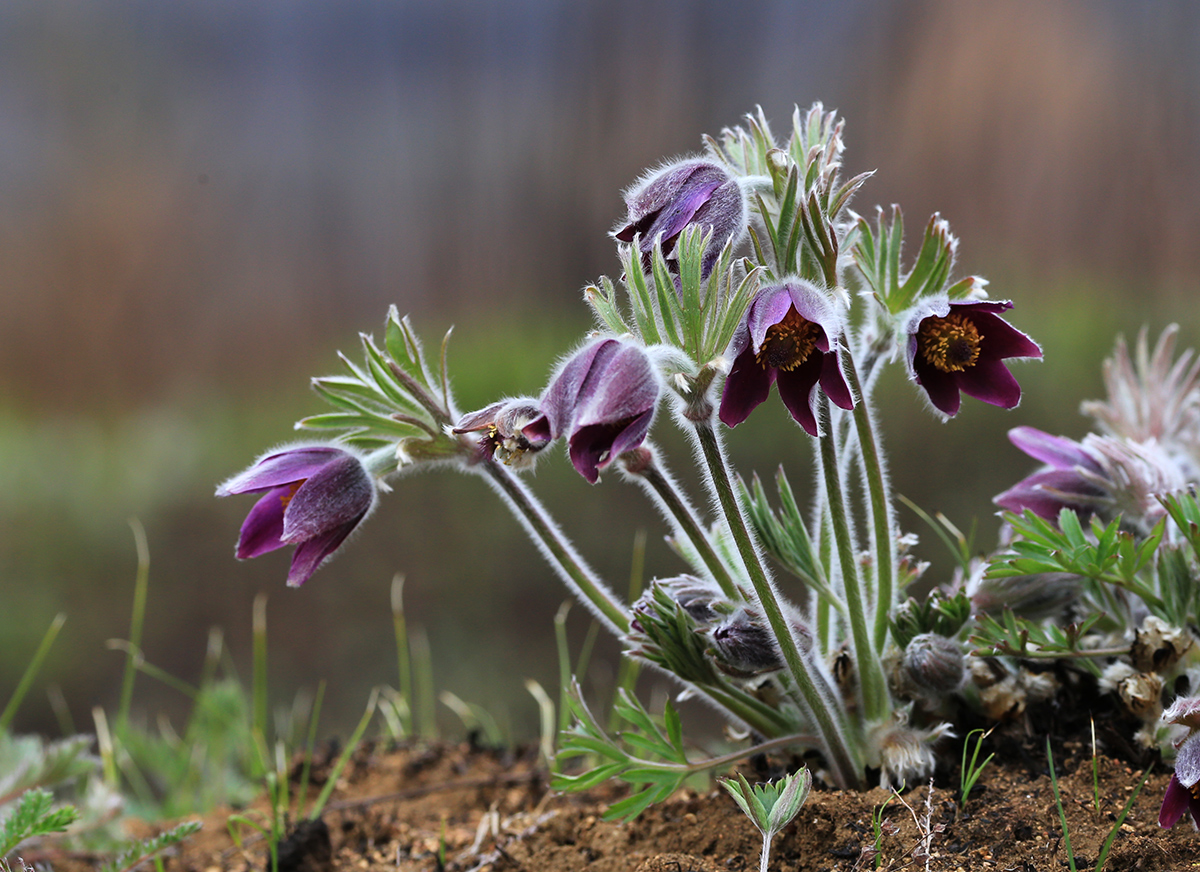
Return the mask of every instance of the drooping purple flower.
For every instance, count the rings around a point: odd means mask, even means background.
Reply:
[[[713,237],[703,257],[702,275],[707,276],[711,271],[722,248],[731,237],[736,241],[745,231],[748,219],[745,198],[736,178],[718,163],[704,159],[691,159],[677,162],[647,174],[625,192],[624,197],[629,212],[626,220],[612,231],[612,236],[620,242],[631,243],[637,234],[644,269],[649,269],[655,240],[660,238],[664,257],[670,260],[674,259],[676,242],[683,229],[690,224],[712,229]]]
[[[476,454],[471,462],[493,458],[517,469],[531,468],[541,451],[550,441],[549,437],[531,438],[524,433],[524,427],[540,416],[541,411],[535,399],[522,397],[499,401],[477,411],[463,416],[452,431],[456,436],[476,436]]]
[[[723,389],[719,412],[720,421],[731,427],[741,423],[769,395],[772,384],[777,384],[781,398],[795,420],[813,437],[819,434],[813,407],[813,393],[818,382],[832,402],[844,409],[853,409],[854,401],[841,369],[837,349],[841,320],[828,297],[807,281],[794,278],[763,290],[752,302],[734,336],[729,351],[734,360]]]
[[[1159,816],[1159,827],[1170,828],[1186,813],[1190,814],[1194,825],[1200,828],[1200,742],[1196,738],[1197,733],[1194,729],[1178,748],[1175,764],[1175,769],[1166,789]]]
[[[1070,508],[1085,518],[1094,514],[1107,521],[1120,514],[1128,526],[1150,527],[1166,513],[1157,497],[1186,488],[1187,481],[1178,463],[1153,440],[1141,443],[1126,439],[1088,434],[1081,442],[1049,434],[1031,427],[1023,426],[1009,431],[1009,438],[1020,450],[1047,465],[993,499],[1002,508],[1017,513],[1027,509],[1048,520],[1055,521],[1063,508]]]
[[[912,377],[925,391],[934,407],[949,418],[957,414],[961,403],[960,391],[984,402],[1004,408],[1013,408],[1020,402],[1021,388],[1002,360],[1010,358],[1040,358],[1043,352],[1035,342],[1000,318],[998,314],[1012,307],[1010,301],[953,302],[941,299],[926,301],[915,308],[906,328],[908,336],[907,360]]]
[[[265,455],[245,471],[227,481],[217,489],[217,496],[251,493],[265,494],[251,510],[242,526],[236,552],[237,559],[249,559],[289,545],[296,546],[287,580],[288,586],[302,585],[369,514],[376,501],[376,488],[371,476],[359,457],[342,448],[316,445],[292,447]]]
[[[532,443],[542,444],[562,436],[567,436],[569,456],[577,471],[592,483],[596,482],[600,471],[618,456],[639,446],[649,431],[660,393],[660,386],[655,367],[643,348],[632,343],[606,337],[585,346],[570,358],[547,387],[539,403],[542,414],[521,429],[524,437]]]

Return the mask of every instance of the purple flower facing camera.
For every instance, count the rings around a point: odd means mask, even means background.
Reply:
[[[250,511],[242,526],[236,552],[237,559],[250,559],[292,544],[296,546],[287,580],[289,586],[298,587],[308,580],[320,565],[331,556],[371,511],[376,499],[376,486],[359,457],[341,448],[317,445],[293,447],[264,456],[248,469],[224,483],[217,490],[217,496],[251,493],[264,494]]]
[[[752,302],[729,348],[734,363],[724,385],[719,412],[720,421],[731,427],[741,423],[766,399],[773,384],[777,385],[782,400],[796,422],[813,437],[819,434],[813,407],[814,390],[818,384],[835,404],[844,409],[853,409],[854,401],[839,364],[837,342],[840,331],[840,319],[827,297],[813,285],[801,279],[793,279],[765,290]]]
[[[1041,358],[1041,348],[1027,336],[1004,321],[998,314],[1012,307],[1010,301],[952,302],[942,299],[930,301],[918,306],[909,320],[907,358],[910,374],[926,393],[932,405],[948,418],[957,415],[961,401],[960,392],[992,405],[1008,409],[1014,408],[1020,402],[1021,388],[1002,360],[1009,358]]]

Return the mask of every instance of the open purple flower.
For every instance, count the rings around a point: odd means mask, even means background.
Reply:
[[[1190,814],[1194,825],[1200,828],[1200,741],[1196,740],[1197,732],[1191,721],[1182,717],[1176,718],[1171,717],[1177,710],[1178,703],[1163,714],[1163,721],[1192,725],[1192,731],[1178,748],[1175,764],[1175,770],[1168,784],[1159,815],[1159,826],[1170,829],[1186,813]],[[1186,701],[1194,708],[1196,699]]]
[[[521,397],[499,401],[462,417],[453,430],[454,435],[476,437],[476,452],[471,462],[494,458],[516,469],[526,469],[532,467],[540,452],[550,441],[548,436],[538,439],[531,439],[522,431],[525,426],[540,416],[541,411],[536,401],[530,398]]]
[[[769,394],[772,383],[777,385],[781,398],[795,420],[813,437],[819,434],[813,407],[813,393],[818,382],[832,402],[844,409],[853,409],[854,401],[839,364],[837,343],[840,332],[840,318],[826,295],[807,281],[795,278],[762,291],[751,304],[732,341],[729,353],[735,359],[724,386],[719,411],[720,421],[731,427],[741,423]]]
[[[539,403],[542,414],[522,429],[523,437],[533,444],[542,444],[562,436],[567,436],[569,456],[577,471],[592,483],[596,482],[600,471],[618,456],[639,446],[649,431],[660,393],[660,386],[654,365],[641,346],[606,337],[585,346],[569,359],[547,387]]]
[[[713,237],[703,259],[702,276],[708,276],[722,248],[730,238],[738,239],[748,226],[745,199],[736,178],[718,163],[703,159],[691,159],[672,164],[646,175],[624,193],[628,211],[627,220],[612,231],[612,237],[628,244],[638,235],[643,268],[648,270],[655,240],[660,238],[664,257],[672,259],[677,239],[687,225],[694,224],[713,229]]]
[[[1009,358],[1041,358],[1041,348],[1027,336],[1004,321],[998,314],[1012,307],[1010,301],[954,302],[942,299],[927,301],[916,307],[907,327],[908,338],[907,359],[911,375],[925,391],[934,407],[949,418],[957,414],[961,402],[960,391],[984,402],[1004,408],[1013,408],[1020,402],[1021,388],[1002,360]]]
[[[294,588],[304,583],[371,511],[376,499],[376,488],[370,474],[357,456],[341,448],[317,445],[293,447],[264,456],[248,469],[221,485],[216,496],[250,493],[265,494],[251,510],[242,526],[236,552],[237,559],[249,559],[289,545],[297,545],[286,582]]]
[[[1126,439],[1088,434],[1081,442],[1045,433],[1032,427],[1022,426],[1009,431],[1009,438],[1017,448],[1047,465],[993,499],[1002,508],[1017,513],[1027,509],[1048,520],[1056,521],[1062,508],[1072,509],[1084,518],[1097,515],[1107,522],[1120,514],[1127,526],[1150,528],[1166,513],[1158,497],[1187,488],[1186,477],[1177,462],[1153,440],[1141,443]]]

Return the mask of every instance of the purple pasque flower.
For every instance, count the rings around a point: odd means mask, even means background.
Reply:
[[[623,194],[629,212],[625,221],[610,233],[618,241],[630,243],[639,235],[639,249],[644,269],[649,269],[655,240],[660,238],[664,257],[672,261],[679,235],[689,223],[712,229],[713,237],[703,257],[702,277],[710,273],[723,246],[731,238],[737,241],[745,231],[748,221],[746,202],[737,179],[719,163],[704,159],[689,159],[676,162],[646,174]]]
[[[297,587],[304,583],[370,513],[376,501],[376,485],[360,457],[342,448],[322,445],[298,445],[267,454],[246,470],[217,488],[217,496],[250,493],[264,494],[250,511],[242,526],[236,552],[237,559],[249,559],[289,545],[297,545],[287,579],[288,586]]]
[[[1162,719],[1167,722],[1183,724],[1190,727],[1191,731],[1178,747],[1173,773],[1165,793],[1159,816],[1159,827],[1169,828],[1179,821],[1185,812],[1189,813],[1195,826],[1200,827],[1200,743],[1197,739],[1196,710],[1200,702],[1195,697],[1182,700],[1178,700],[1164,714]]]
[[[984,402],[1004,408],[1013,408],[1020,402],[1021,388],[1002,360],[1009,358],[1040,358],[1043,352],[1035,342],[1000,318],[998,314],[1012,307],[1011,301],[953,302],[943,298],[924,301],[914,309],[906,327],[908,337],[907,360],[911,376],[925,391],[932,405],[948,418],[957,414],[961,402],[960,391]]]
[[[772,384],[777,385],[781,398],[795,420],[813,437],[819,434],[813,407],[813,392],[818,382],[832,402],[844,409],[853,409],[854,401],[841,369],[838,353],[841,319],[827,295],[803,279],[792,278],[759,293],[748,309],[731,342],[729,353],[734,359],[723,389],[719,412],[720,421],[731,427],[741,423],[769,394]]]
[[[533,444],[542,444],[562,436],[567,437],[569,458],[577,471],[593,484],[598,480],[599,471],[623,453],[637,448],[648,434],[660,394],[660,384],[656,368],[641,345],[612,338],[602,338],[583,347],[567,360],[546,389],[539,402],[541,415],[522,428],[523,437]]]
[[[1048,520],[1056,521],[1062,508],[1071,508],[1084,517],[1096,515],[1107,521],[1120,514],[1127,525],[1150,528],[1166,513],[1158,496],[1185,489],[1188,483],[1181,467],[1155,440],[1140,443],[1127,439],[1089,434],[1080,442],[1022,425],[1008,432],[1010,441],[1025,453],[1047,465],[993,499],[1001,508],[1017,513],[1027,509]]]
[[[515,469],[526,469],[532,467],[540,452],[550,441],[548,436],[531,438],[524,433],[524,427],[540,416],[541,411],[536,399],[522,397],[498,401],[478,411],[463,415],[452,432],[456,435],[475,439],[475,452],[470,462],[494,458]]]

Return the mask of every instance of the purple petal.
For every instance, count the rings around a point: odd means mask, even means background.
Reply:
[[[780,285],[761,292],[752,303],[746,315],[746,322],[754,351],[761,350],[768,329],[782,321],[794,304],[788,285]],[[797,307],[798,314],[805,314]]]
[[[714,192],[722,183],[723,179],[711,179],[693,184],[694,177],[689,180],[685,191],[659,213],[642,238],[640,245],[643,251],[652,251],[655,239],[661,236],[664,253],[674,249],[673,242]]]
[[[614,422],[638,416],[654,408],[657,403],[659,392],[654,366],[642,348],[614,341],[608,354],[598,354],[586,379],[580,389],[576,408],[571,425],[572,431],[584,426]]]
[[[820,381],[822,388],[831,401],[841,408],[847,410],[854,409],[854,399],[840,367],[839,358],[836,353],[828,353],[823,356],[823,360]]]
[[[343,450],[331,447],[314,446],[290,449],[262,458],[251,467],[220,486],[217,491],[217,496],[258,492],[307,479],[332,460],[340,456],[348,456]]]
[[[1025,334],[1013,327],[1001,318],[986,311],[973,311],[970,316],[983,338],[986,354],[998,358],[1042,358],[1042,349]]]
[[[1021,389],[1018,382],[1000,360],[981,355],[975,365],[955,374],[961,391],[983,402],[1003,408],[1010,409],[1018,405],[1021,397]]]
[[[805,319],[818,325],[823,331],[816,344],[816,348],[822,352],[829,352],[832,343],[841,332],[840,320],[834,311],[827,294],[809,282],[802,280],[792,280],[784,285],[790,299],[798,314]]]
[[[1200,783],[1200,742],[1195,740],[1197,733],[1193,732],[1184,742],[1178,750],[1174,766],[1174,775],[1185,788],[1191,789]]]
[[[319,537],[352,521],[355,525],[366,515],[374,501],[375,489],[370,477],[360,461],[351,455],[344,455],[328,463],[301,485],[284,512],[282,538],[287,543],[298,544]]]
[[[1020,426],[1009,430],[1008,437],[1011,442],[1024,453],[1035,459],[1061,470],[1071,469],[1077,466],[1099,473],[1102,471],[1099,465],[1083,448],[1078,442],[1065,437],[1054,436],[1029,426]]]
[[[273,489],[260,499],[250,511],[242,525],[235,556],[241,560],[250,559],[280,548],[285,544],[282,539],[284,508],[283,500],[288,496],[291,490],[290,485]]]
[[[776,370],[762,367],[756,360],[753,350],[748,348],[737,357],[723,387],[719,412],[719,418],[726,426],[733,427],[743,422],[756,407],[766,400],[776,376]]]
[[[298,545],[292,559],[287,580],[288,587],[298,587],[308,580],[321,565],[342,543],[363,518],[360,517],[321,534]]]
[[[1056,521],[1061,508],[1068,507],[1090,512],[1098,497],[1104,496],[1102,492],[1086,481],[1077,472],[1070,470],[1048,470],[1031,475],[994,498],[993,502],[1002,508],[1015,513],[1028,509],[1047,520]]]
[[[536,433],[539,438],[556,439],[567,431],[575,414],[581,391],[594,368],[603,367],[604,362],[619,349],[620,343],[614,339],[605,339],[586,346],[571,357],[554,378],[544,392],[539,403],[543,416],[527,425],[527,438]]]
[[[590,483],[596,483],[600,469],[605,467],[621,454],[638,446],[644,439],[649,430],[653,415],[652,409],[637,417],[620,421],[594,424],[581,427],[573,433],[569,441],[569,457],[576,470]]]
[[[1160,811],[1158,822],[1161,828],[1171,828],[1177,823],[1184,813],[1190,809],[1193,798],[1189,790],[1180,783],[1176,776],[1172,775],[1165,792],[1163,801]]]
[[[947,373],[921,360],[912,360],[912,367],[918,383],[925,391],[933,406],[944,414],[951,417],[957,414],[961,404],[958,380],[959,373]],[[915,347],[915,336],[912,343]]]
[[[818,428],[812,408],[812,398],[813,390],[821,374],[823,354],[812,354],[801,365],[790,371],[781,371],[777,373],[776,382],[780,397],[796,422],[811,436],[818,436]]]

